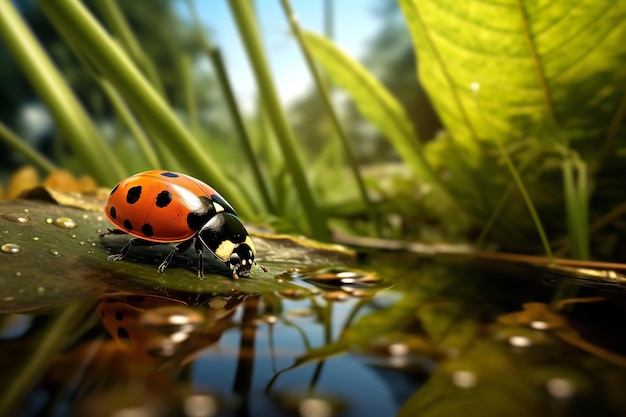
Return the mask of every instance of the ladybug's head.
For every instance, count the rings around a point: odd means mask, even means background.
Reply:
[[[197,237],[202,243],[207,248],[218,258],[222,260],[225,264],[232,272],[233,279],[238,279],[239,276],[246,277],[250,276],[250,270],[255,263],[255,252],[253,243],[244,226],[234,214],[222,212],[215,215],[206,223],[198,233]],[[267,269],[260,265],[258,266],[267,273]]]
[[[233,275],[233,279],[238,279],[239,276],[244,277],[248,277],[250,273],[250,270],[255,263],[254,258],[254,253],[251,247],[246,243],[240,243],[233,250],[227,261],[225,261],[226,265],[232,270]]]

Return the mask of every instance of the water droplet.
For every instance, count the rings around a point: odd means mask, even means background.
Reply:
[[[286,298],[295,299],[301,299],[306,297],[310,294],[309,293],[303,289],[299,289],[291,288],[290,289],[286,289],[279,291],[279,294]]]
[[[32,240],[34,241],[38,241],[41,239],[38,237],[32,237]]]
[[[563,398],[563,399],[572,397],[575,393],[576,389],[574,385],[570,380],[562,378],[550,378],[546,383],[546,388],[551,395],[558,398]]]
[[[15,276],[19,277],[22,276],[22,272],[18,271],[16,271],[15,274]]]
[[[78,237],[77,236],[76,234],[69,234],[70,237],[74,239]]]
[[[311,309],[304,308],[301,308],[297,309],[292,309],[287,311],[288,316],[301,317],[306,317],[314,315],[314,311]]]
[[[467,370],[456,370],[451,376],[453,384],[461,388],[471,388],[475,386],[477,382],[477,377],[475,373],[471,371]]]
[[[546,330],[550,328],[550,324],[546,321],[542,320],[535,320],[530,322],[530,327],[534,329],[541,330]]]
[[[325,293],[324,296],[325,300],[342,301],[347,300],[349,296],[347,292],[341,291],[330,291],[332,292]]]
[[[66,217],[58,217],[54,222],[55,225],[61,228],[68,229],[72,229],[76,227],[77,225],[73,219]]]
[[[434,365],[434,360],[442,356],[427,339],[419,336],[400,333],[391,334],[377,337],[362,346],[354,346],[355,351],[363,356],[376,365],[394,368],[407,368],[418,367],[422,369],[431,369]]]
[[[190,332],[200,327],[204,322],[204,316],[197,311],[188,307],[180,306],[166,306],[164,307],[158,307],[150,310],[146,310],[141,317],[141,324],[147,328],[162,331],[171,334],[183,332]]]
[[[8,213],[4,213],[0,214],[0,216],[1,216],[6,219],[17,223],[26,223],[30,220],[29,216],[25,213],[21,212],[12,212]]]
[[[555,343],[555,339],[550,334],[543,331],[530,328],[525,328],[514,326],[510,327],[501,327],[494,335],[495,339],[506,343],[515,348],[530,348],[536,346],[545,346]]]
[[[210,417],[218,415],[219,409],[219,401],[215,396],[207,394],[193,394],[186,397],[183,401],[183,407],[185,411],[185,415],[191,417]]]
[[[56,257],[60,256],[60,252],[58,250],[54,249],[50,249],[49,252],[51,255]]]
[[[319,398],[304,398],[298,406],[299,414],[304,417],[312,416],[325,417],[331,417],[333,414],[333,409],[332,404],[326,400]]]
[[[45,288],[40,286],[40,287],[37,288],[37,292],[39,293],[43,293],[45,292]]]
[[[46,218],[45,221],[47,224],[53,224],[54,222],[55,221],[51,218]]]
[[[374,295],[375,291],[388,287],[390,283],[372,273],[366,271],[354,269],[348,269],[344,267],[333,267],[320,269],[306,274],[304,280],[326,290],[340,290],[343,292],[351,294],[356,291],[359,297],[370,295]],[[365,293],[364,290],[369,290],[369,293]]]
[[[6,243],[0,247],[0,250],[5,253],[10,254],[17,254],[21,252],[21,248],[19,245],[12,243]]]
[[[471,83],[470,84],[470,88],[473,92],[477,92],[479,91],[481,86],[479,82],[475,81]]]

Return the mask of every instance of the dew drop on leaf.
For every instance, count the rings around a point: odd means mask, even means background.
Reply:
[[[54,220],[54,224],[59,227],[65,229],[72,229],[76,227],[77,226],[76,222],[72,219],[68,217],[60,217]]]
[[[12,243],[5,243],[7,244],[3,244],[0,248],[1,251],[8,254],[17,254],[21,252],[21,248],[19,245]]]
[[[11,212],[7,213],[4,213],[0,214],[0,216],[1,216],[6,219],[17,223],[26,223],[30,220],[29,216],[25,213],[21,212]]]

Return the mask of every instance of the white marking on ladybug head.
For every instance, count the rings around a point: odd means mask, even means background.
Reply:
[[[224,212],[225,210],[223,206],[218,203],[214,201],[213,200],[213,205],[216,211],[216,213]]]
[[[246,259],[243,259],[241,262],[242,265],[246,265],[247,261]]]

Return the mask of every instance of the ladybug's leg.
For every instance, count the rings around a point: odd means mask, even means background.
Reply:
[[[198,239],[196,239],[195,245],[195,249],[198,255],[198,265],[197,276],[201,281],[204,277],[204,268],[203,251],[203,247],[202,242]]]
[[[102,233],[98,236],[102,237],[113,234],[128,234],[122,230],[116,229],[107,228],[107,232],[103,233]]]
[[[153,245],[154,242],[147,241],[137,238],[133,238],[126,243],[122,248],[119,254],[110,255],[107,258],[108,261],[119,261],[125,258],[131,246],[140,246]],[[115,234],[125,234],[125,232],[119,231],[117,232],[113,231],[118,229],[110,230],[110,233]]]
[[[158,266],[157,270],[162,273],[167,267],[175,255],[179,254],[187,250],[191,245],[194,239],[190,239],[181,242],[174,247],[166,257],[162,263]]]

